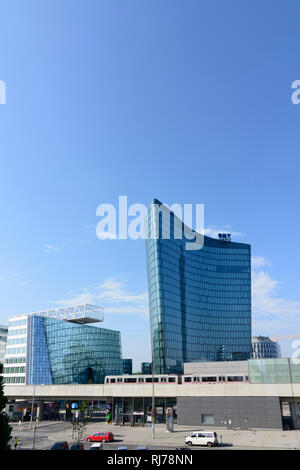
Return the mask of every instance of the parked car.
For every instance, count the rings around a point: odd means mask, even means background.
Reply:
[[[103,444],[99,442],[92,444],[90,448],[90,450],[103,450]]]
[[[74,443],[70,445],[69,450],[84,450],[84,445],[81,441],[80,443]]]
[[[117,450],[128,450],[127,447],[123,446],[119,447],[118,446]]]
[[[113,433],[109,432],[100,432],[102,433],[98,433],[90,435],[89,435],[85,438],[87,442],[109,442],[114,441],[114,437]]]
[[[191,446],[194,445],[205,445],[209,447],[215,446],[218,445],[218,439],[217,434],[216,432],[208,431],[195,431],[187,437],[185,441],[187,445]]]
[[[65,441],[58,441],[60,442],[55,442],[51,448],[51,450],[69,450],[69,447],[67,442]]]

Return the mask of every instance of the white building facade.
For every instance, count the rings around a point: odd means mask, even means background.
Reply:
[[[7,339],[8,327],[5,325],[0,325],[0,363],[4,364],[4,360],[6,344]]]

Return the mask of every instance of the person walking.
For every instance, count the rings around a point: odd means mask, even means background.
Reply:
[[[15,439],[15,444],[14,445],[16,451],[19,441],[18,437],[17,436]]]

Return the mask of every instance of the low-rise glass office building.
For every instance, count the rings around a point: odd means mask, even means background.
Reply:
[[[88,325],[92,322],[101,321],[98,315],[97,307],[84,305],[83,306],[69,307],[64,311],[60,309],[19,316],[10,318],[4,363],[4,383],[33,385],[38,384],[69,384],[104,383],[105,374],[123,374],[123,369],[120,332]]]
[[[251,248],[249,244],[230,242],[228,237],[213,238],[199,235],[203,242],[202,249],[187,250],[186,244],[195,233],[188,227],[171,211],[158,201],[154,199],[148,212],[148,233],[146,244],[150,318],[152,349],[156,373],[183,373],[183,363],[197,361],[225,361],[246,360],[251,357]],[[166,235],[168,224],[171,230]]]
[[[141,374],[152,374],[152,363],[146,362],[142,362],[141,365]]]
[[[123,374],[127,374],[131,375],[132,373],[132,359],[126,359],[128,358],[124,359],[123,360]]]

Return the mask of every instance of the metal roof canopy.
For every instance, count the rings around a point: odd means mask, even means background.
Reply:
[[[102,307],[98,307],[90,304],[78,304],[76,305],[68,306],[45,310],[37,312],[33,312],[28,315],[34,315],[61,320],[82,324],[86,324],[98,322],[102,322],[104,319],[104,312]]]

